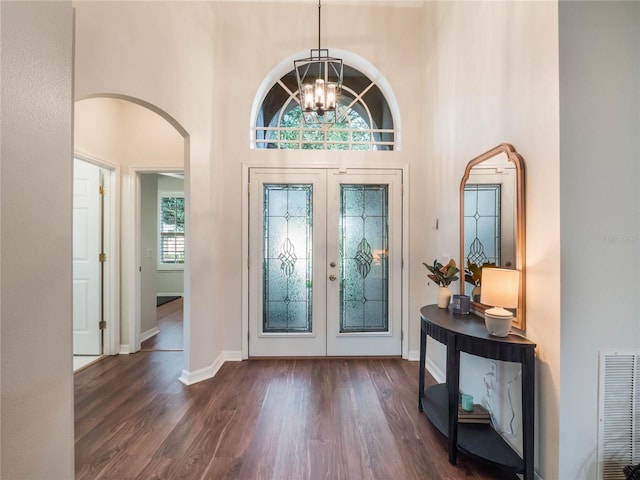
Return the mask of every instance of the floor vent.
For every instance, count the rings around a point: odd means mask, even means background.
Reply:
[[[640,352],[627,353],[611,352],[600,352],[599,383],[599,399],[598,412],[599,420],[598,443],[598,468],[599,480],[624,480],[623,467],[627,465],[640,463]]]

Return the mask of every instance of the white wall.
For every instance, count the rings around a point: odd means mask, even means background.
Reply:
[[[558,478],[560,323],[560,281],[557,268],[560,261],[559,191],[558,60],[557,4],[552,2],[436,2],[427,4],[425,15],[432,24],[427,37],[428,52],[424,58],[427,95],[425,104],[433,107],[432,122],[425,123],[425,136],[430,142],[424,157],[430,177],[426,182],[429,191],[426,201],[427,223],[433,225],[435,218],[440,218],[440,230],[428,229],[426,239],[438,253],[458,251],[459,184],[466,164],[469,160],[503,142],[512,143],[524,158],[526,166],[527,336],[538,344],[536,369],[538,377],[536,447],[536,470],[544,479]],[[483,396],[482,375],[490,370],[488,362],[465,355],[462,362],[461,387],[479,398]],[[502,364],[502,383],[513,378],[513,371]],[[444,356],[440,354],[431,358],[444,371]],[[521,431],[509,440],[518,443]]]
[[[0,4],[2,55],[1,165],[0,169],[1,217],[0,256],[1,260],[0,315],[1,446],[0,477],[7,479],[69,479],[74,477],[73,423],[72,330],[72,229],[72,67],[73,13],[70,2],[4,2]]]
[[[640,2],[605,2],[560,2],[559,14],[560,36],[560,87],[562,264],[561,349],[560,429],[561,433],[559,478],[595,478],[598,417],[598,355],[601,350],[638,351],[640,344],[639,300],[640,280],[640,101]]]

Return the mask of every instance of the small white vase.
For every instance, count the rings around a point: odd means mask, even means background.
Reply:
[[[448,308],[451,296],[451,292],[448,286],[440,286],[438,292],[438,298],[437,303],[439,308]]]

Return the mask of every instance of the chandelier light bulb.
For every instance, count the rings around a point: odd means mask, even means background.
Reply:
[[[314,105],[314,90],[313,85],[309,84],[305,84],[303,87],[303,92],[302,97],[303,103],[302,107],[304,111],[309,112],[313,111]]]
[[[337,96],[336,89],[336,84],[332,83],[326,83],[326,110],[335,110],[336,106],[336,100]]]
[[[315,102],[317,107],[322,108],[325,106],[325,95],[324,80],[320,78],[315,80]]]

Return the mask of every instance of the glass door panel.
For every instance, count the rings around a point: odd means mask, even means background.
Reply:
[[[339,246],[341,287],[340,292],[340,332],[388,332],[388,264],[387,260],[388,244],[388,185],[375,185],[341,184],[340,189]]]
[[[249,356],[326,356],[325,263],[324,232],[326,228],[324,206],[326,174],[323,170],[275,169],[250,169],[249,232],[249,309],[250,313],[249,330]]]
[[[402,196],[402,170],[380,170],[350,169],[347,173],[329,169],[327,177],[327,257],[329,264],[329,281],[327,287],[327,355],[402,355],[401,334]],[[337,278],[331,282],[331,275]]]
[[[312,333],[312,229],[313,221],[312,202],[313,186],[309,184],[263,184],[263,191],[263,291],[263,333],[303,332]]]

